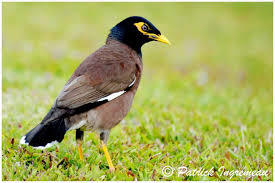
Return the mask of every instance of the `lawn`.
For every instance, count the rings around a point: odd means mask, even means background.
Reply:
[[[272,3],[3,3],[2,83],[2,180],[273,180],[273,124],[272,83],[273,69]],[[143,46],[143,58],[144,70],[141,82],[131,110],[125,119],[111,131],[108,148],[116,169],[115,173],[109,173],[107,162],[100,147],[98,134],[86,132],[84,138],[84,162],[80,161],[77,150],[74,131],[68,132],[61,144],[42,151],[19,145],[19,138],[40,122],[53,103],[56,97],[74,70],[83,59],[102,45],[110,29],[121,20],[131,15],[140,15],[150,20],[172,42],[171,46],[155,42]],[[249,171],[260,170],[268,171],[266,176],[231,176],[222,174],[219,170],[222,166],[228,171],[243,170]],[[209,171],[213,166],[214,174],[210,176],[178,175],[178,168],[183,166],[191,170],[202,168]],[[176,171],[169,177],[162,176],[162,168],[166,166],[172,166]]]

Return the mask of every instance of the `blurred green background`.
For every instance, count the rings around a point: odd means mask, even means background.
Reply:
[[[3,180],[178,180],[229,180],[227,176],[201,177],[180,177],[176,175],[166,178],[161,175],[161,167],[169,164],[178,167],[183,164],[192,167],[219,167],[224,164],[229,170],[244,168],[251,169],[270,169],[269,177],[236,177],[230,180],[272,180],[272,117],[273,35],[272,3],[142,3],[3,3],[2,22],[3,39],[2,46],[2,68],[3,116],[2,123],[3,169],[2,174]],[[56,164],[66,156],[69,160],[68,170],[58,169],[55,164],[52,169],[43,158],[34,150],[17,146],[21,136],[42,119],[71,74],[84,58],[104,44],[106,37],[113,26],[127,17],[135,15],[143,16],[153,23],[171,42],[171,46],[154,42],[147,44],[142,48],[144,68],[141,84],[134,102],[133,107],[126,119],[112,131],[109,142],[109,147],[115,163],[120,167],[116,175],[109,175],[106,167],[101,168],[99,164],[106,164],[102,152],[96,149],[98,143],[96,135],[86,135],[87,144],[84,151],[87,155],[87,167],[80,163],[74,147],[74,132],[69,132],[59,147],[59,153],[54,154]],[[162,156],[151,162],[143,161],[137,154],[146,159],[159,152]],[[48,168],[40,168],[44,160]],[[143,144],[149,144],[150,149],[143,148]],[[17,170],[12,166],[19,161]],[[87,172],[92,168],[93,174]],[[25,166],[26,161],[32,162]],[[127,134],[121,138],[121,133]],[[32,154],[26,156],[26,151]]]

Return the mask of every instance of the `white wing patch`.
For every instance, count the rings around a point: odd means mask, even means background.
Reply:
[[[31,146],[35,149],[42,149],[40,150],[45,149],[51,147],[59,142],[55,140],[55,141],[48,143],[44,146],[36,146],[38,147]],[[28,145],[30,144],[26,142],[26,136],[23,136],[20,140],[20,144],[27,145]]]
[[[101,101],[106,100],[110,101],[120,96],[126,92],[127,91],[121,91],[117,92],[102,98],[96,101]],[[133,81],[128,87],[129,87],[133,86],[136,80],[136,76]]]
[[[133,84],[134,86],[134,84],[136,80],[136,76],[133,81],[128,87],[131,87]]]
[[[106,100],[110,101],[116,98],[126,92],[127,91],[119,91],[121,92],[117,92],[107,96],[98,100],[98,101],[102,101],[108,99]]]

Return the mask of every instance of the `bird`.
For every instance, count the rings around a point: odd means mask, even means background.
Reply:
[[[143,67],[141,47],[146,43],[154,41],[170,44],[169,40],[148,20],[140,16],[131,16],[121,21],[113,27],[107,37],[105,44],[90,55],[78,66],[57,97],[49,111],[39,124],[21,138],[20,144],[32,146],[33,148],[40,149],[48,148],[62,141],[66,132],[72,130],[76,132],[75,138],[79,155],[79,159],[84,160],[82,148],[84,131],[90,131],[99,133],[100,142],[110,171],[115,171],[115,169],[107,148],[107,142],[111,129],[117,125],[128,114],[139,85],[141,78]]]

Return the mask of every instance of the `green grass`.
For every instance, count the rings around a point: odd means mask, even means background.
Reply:
[[[2,95],[2,180],[273,180],[273,168],[272,71],[273,66],[272,59],[272,3],[3,3],[3,51],[2,64],[3,70]],[[85,161],[81,162],[78,157],[74,132],[67,133],[64,140],[58,146],[43,151],[35,150],[30,147],[19,147],[20,137],[42,120],[71,74],[83,59],[103,44],[110,28],[122,19],[132,15],[141,15],[152,21],[171,42],[172,47],[159,43],[149,43],[143,47],[144,70],[141,83],[131,110],[125,119],[112,130],[108,143],[108,148],[117,171],[111,175],[108,171],[108,166],[99,143],[98,134],[86,132],[84,138],[84,151]],[[213,166],[216,172],[213,176],[179,176],[175,173],[167,178],[162,175],[162,168],[168,165],[174,167],[187,166],[190,170],[202,168],[210,170]],[[219,175],[217,171],[222,165],[228,170],[269,170],[268,176],[246,177],[235,176],[231,179],[227,176]]]

